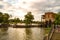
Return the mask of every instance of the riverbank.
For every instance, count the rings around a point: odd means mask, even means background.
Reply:
[[[47,33],[48,35],[51,29],[51,27],[47,28],[44,28],[45,32],[44,34],[46,35]]]
[[[36,27],[41,27],[41,25],[39,24],[33,24],[29,25],[21,24],[1,24],[0,27],[1,28],[13,27],[14,28],[25,28]]]
[[[42,40],[47,40],[47,38],[51,29],[51,27],[47,28],[44,28],[44,32],[45,30],[44,35],[44,39]]]

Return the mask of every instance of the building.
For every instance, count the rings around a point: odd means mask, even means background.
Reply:
[[[47,12],[43,15],[42,16],[41,20],[44,22],[49,21],[53,22],[55,19],[55,13],[51,12]]]

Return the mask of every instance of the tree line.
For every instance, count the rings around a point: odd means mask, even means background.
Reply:
[[[13,16],[8,14],[9,13],[4,13],[0,12],[0,22],[1,24],[5,23],[3,24],[7,23],[5,24],[12,23],[16,23],[14,24],[21,23],[25,23],[27,26],[27,24],[36,23],[41,23],[38,21],[33,21],[34,19],[34,15],[32,15],[32,12],[27,12],[27,14],[23,17],[25,17],[24,20],[20,20],[19,18],[9,19],[10,18]],[[56,12],[54,24],[58,24],[56,25],[60,24],[60,12],[58,12],[57,14]]]
[[[34,19],[34,17],[31,12],[28,12],[24,17],[26,18],[23,20],[18,19],[20,18],[9,19],[13,16],[8,14],[9,13],[4,13],[0,12],[0,22],[1,24],[5,23],[3,24],[13,23],[17,24],[18,23],[22,23],[31,24]]]
[[[9,21],[8,22],[10,15],[9,14],[0,12],[0,23],[8,23]]]

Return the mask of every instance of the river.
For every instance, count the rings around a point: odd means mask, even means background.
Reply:
[[[44,30],[45,29],[36,27],[34,28],[14,28],[11,27],[7,28],[0,28],[0,40],[43,40],[44,34]]]

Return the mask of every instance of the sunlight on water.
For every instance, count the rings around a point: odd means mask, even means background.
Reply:
[[[43,36],[44,33],[42,32],[44,32],[42,28],[31,28],[32,32],[32,34],[33,40],[43,40],[44,34]]]
[[[10,26],[6,32],[3,31],[3,33],[0,33],[0,40],[43,40],[44,34],[43,36],[44,32],[43,28],[11,28]],[[1,30],[0,29],[0,31],[1,31]]]
[[[8,32],[9,38],[9,40],[24,40],[25,38],[25,29],[23,28],[9,28]]]

